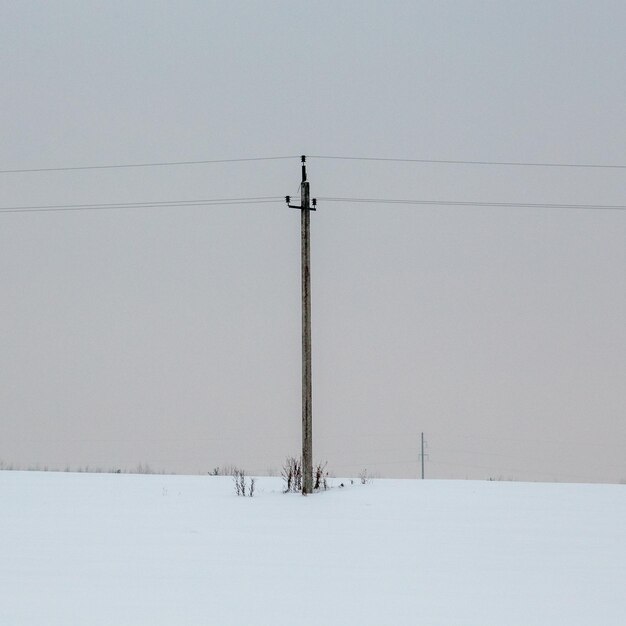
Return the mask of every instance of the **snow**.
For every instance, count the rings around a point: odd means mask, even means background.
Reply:
[[[9,626],[56,625],[262,625],[347,626],[424,624],[430,626],[624,625],[626,616],[626,486],[458,481],[377,480],[363,486],[357,481],[308,497],[282,493],[280,478],[258,478],[255,498],[236,497],[231,477],[84,474],[4,471],[0,473],[0,624]]]

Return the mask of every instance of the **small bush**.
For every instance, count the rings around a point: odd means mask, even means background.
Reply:
[[[367,469],[363,469],[359,474],[359,478],[362,485],[366,484],[371,481],[371,478],[368,476]]]
[[[327,480],[328,476],[328,471],[326,470],[327,462],[321,463],[320,461],[314,469],[314,491],[324,490],[328,490],[328,484]]]
[[[284,492],[287,493],[291,492],[296,493],[300,492],[302,487],[302,467],[300,459],[293,457],[288,457],[282,467],[281,474],[285,484]]]
[[[300,459],[292,456],[287,458],[282,468],[281,473],[284,483],[284,493],[299,493],[302,489],[303,472],[302,471],[302,464]],[[313,469],[313,491],[328,490],[328,478],[329,474],[326,468],[327,462],[319,462]]]
[[[214,476],[233,476],[240,470],[237,466],[233,464],[226,464],[222,466],[217,466],[208,472],[209,475]]]
[[[253,497],[255,489],[255,478],[250,478],[249,484],[246,478],[245,471],[239,469],[235,469],[233,473],[233,477],[235,486],[235,491],[237,496],[247,497]]]

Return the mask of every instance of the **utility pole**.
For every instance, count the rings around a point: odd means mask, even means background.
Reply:
[[[311,301],[310,278],[310,210],[316,210],[316,199],[312,200],[311,207],[309,184],[306,171],[306,158],[303,154],[301,158],[301,171],[302,175],[300,188],[301,202],[300,206],[290,205],[290,196],[286,196],[287,206],[301,210],[301,258],[302,324],[302,476],[302,495],[311,494],[313,490],[312,422],[312,367],[311,344]]]
[[[420,453],[421,461],[421,477],[422,481],[425,477],[424,466],[424,457],[425,459],[424,450],[424,434],[422,431],[421,436],[421,455]]]

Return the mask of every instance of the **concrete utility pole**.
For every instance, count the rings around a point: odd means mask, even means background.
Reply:
[[[302,495],[311,494],[313,490],[312,422],[312,367],[311,344],[311,301],[310,278],[310,210],[316,210],[316,200],[313,199],[311,207],[309,185],[306,172],[306,158],[303,154],[301,158],[302,179],[300,188],[301,196],[301,206],[290,205],[290,196],[286,196],[286,201],[289,207],[301,210],[301,271],[302,293],[302,474]]]
[[[421,436],[421,479],[424,479],[424,434],[422,431]]]
[[[421,479],[423,480],[425,477],[425,467],[424,463],[425,459],[425,445],[424,434],[422,431],[421,436],[421,452],[420,456],[421,460]]]

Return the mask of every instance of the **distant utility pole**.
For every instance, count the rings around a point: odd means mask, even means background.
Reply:
[[[310,210],[316,210],[316,199],[312,200],[311,207],[309,184],[306,171],[306,158],[303,154],[301,158],[301,166],[302,176],[300,189],[301,195],[301,205],[297,206],[290,204],[290,196],[285,196],[288,207],[301,210],[301,272],[302,294],[302,470],[303,474],[302,487],[303,495],[312,493],[313,489],[312,423],[312,368],[311,345],[311,302],[310,279]]]
[[[425,467],[424,463],[425,457],[424,449],[425,447],[424,434],[422,431],[421,436],[421,452],[420,456],[421,460],[421,479],[423,480],[425,477],[425,473],[424,469]]]

